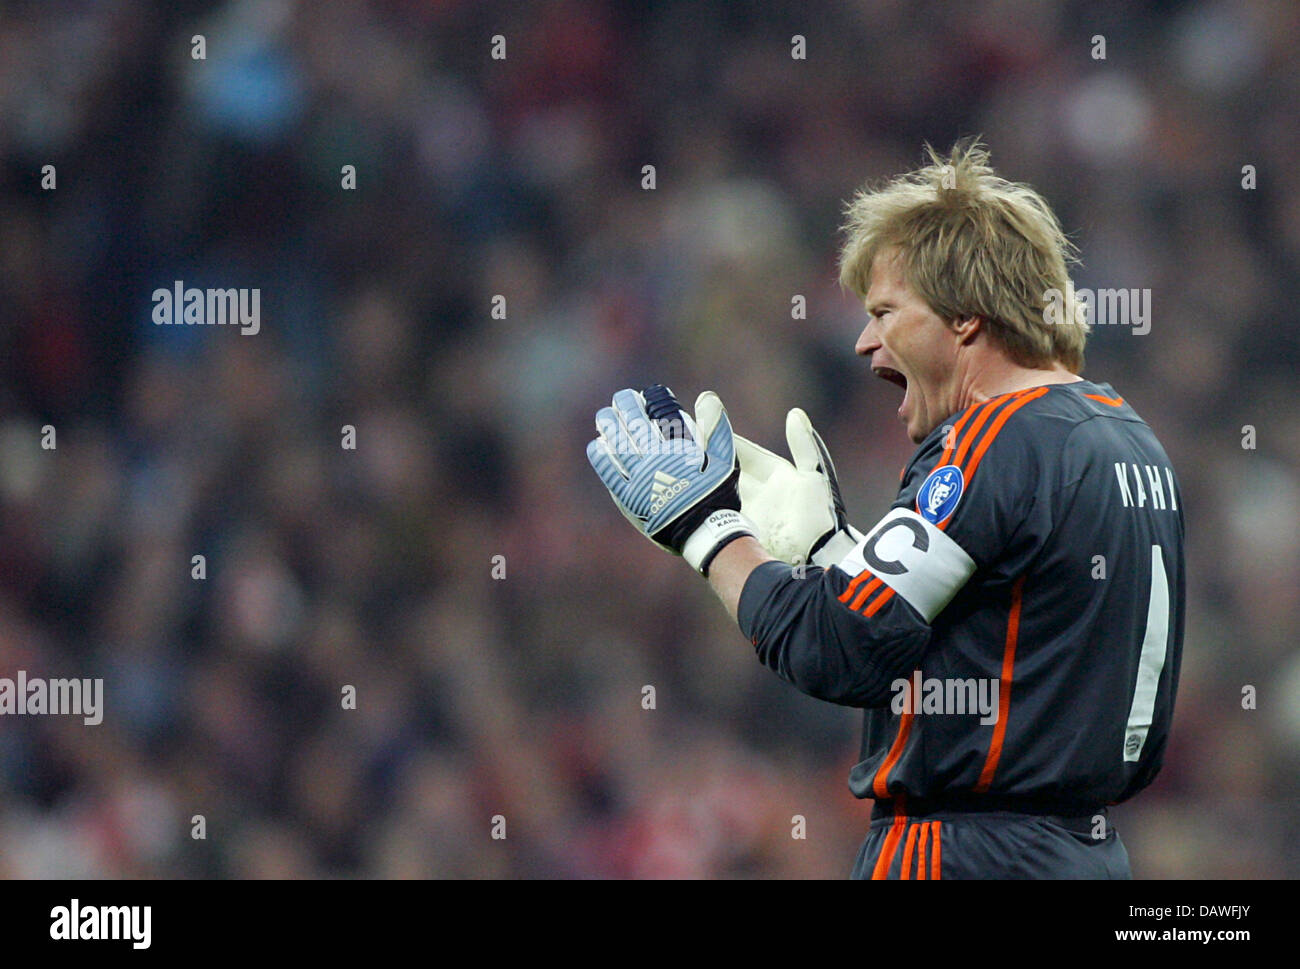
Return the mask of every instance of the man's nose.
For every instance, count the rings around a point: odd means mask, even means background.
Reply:
[[[869,356],[875,351],[880,348],[881,344],[875,333],[875,318],[869,320],[859,337],[855,346],[855,351],[858,355]]]

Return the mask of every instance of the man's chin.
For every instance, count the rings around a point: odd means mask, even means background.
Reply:
[[[913,417],[903,416],[905,426],[905,430],[909,439],[915,444],[919,444],[925,437],[927,432],[920,431],[918,423]]]
[[[906,425],[906,431],[910,440],[915,444],[920,444],[929,436],[938,425],[909,419]]]

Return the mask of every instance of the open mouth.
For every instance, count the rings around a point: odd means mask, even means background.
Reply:
[[[907,387],[907,380],[905,376],[899,372],[886,367],[873,367],[872,370],[875,375],[896,385],[906,391]]]
[[[873,374],[903,389],[904,393],[903,399],[898,408],[898,415],[902,420],[907,418],[905,412],[908,402],[908,379],[900,372],[887,367],[880,366],[872,368]]]

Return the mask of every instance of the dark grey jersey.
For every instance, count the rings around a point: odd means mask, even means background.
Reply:
[[[1041,803],[1082,811],[1125,800],[1151,782],[1161,765],[1173,711],[1184,626],[1185,587],[1181,496],[1171,463],[1149,426],[1107,385],[1084,381],[1013,392],[973,406],[929,434],[908,464],[893,508],[840,565],[824,570],[767,563],[753,572],[740,597],[739,622],[765,664],[804,692],[827,701],[866,708],[861,759],[849,783],[858,797]]]

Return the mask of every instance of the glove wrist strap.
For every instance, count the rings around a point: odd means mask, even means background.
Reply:
[[[682,547],[682,555],[691,566],[704,575],[708,575],[708,568],[716,554],[727,544],[735,539],[746,535],[753,536],[757,533],[756,527],[738,511],[731,509],[720,509],[710,514],[692,533]]]
[[[852,525],[847,526],[833,534],[811,557],[812,564],[825,569],[838,564],[853,550],[863,537]]]

